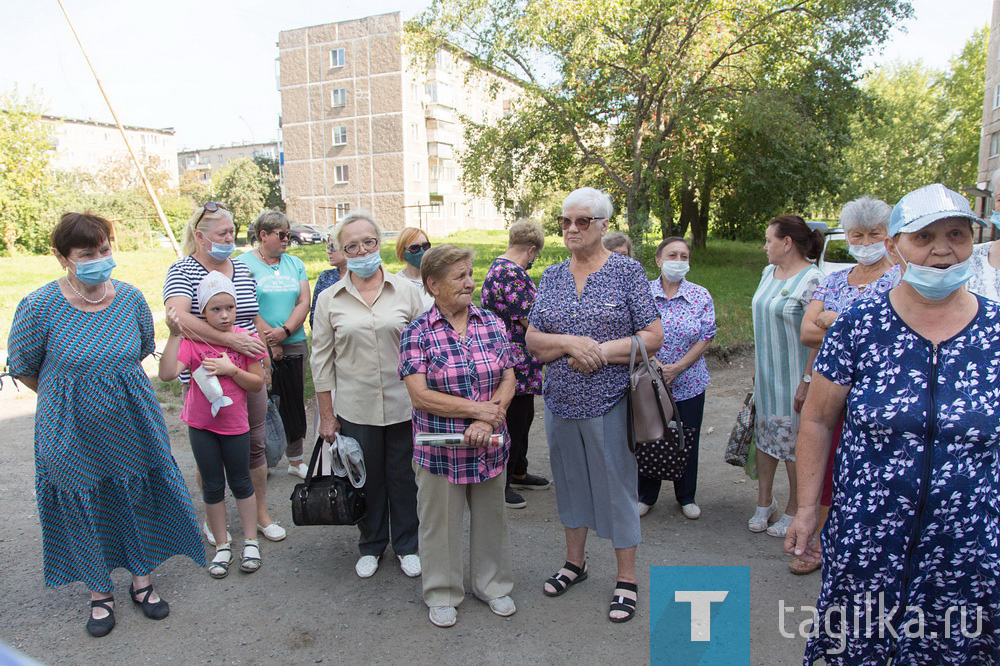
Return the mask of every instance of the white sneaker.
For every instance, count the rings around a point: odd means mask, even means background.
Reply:
[[[491,611],[498,616],[505,617],[513,615],[516,611],[516,607],[513,600],[510,596],[504,596],[487,601]]]
[[[436,626],[445,628],[453,626],[457,621],[457,609],[450,606],[433,606],[429,608],[429,620]]]
[[[258,523],[257,526],[258,531],[262,533],[269,541],[280,541],[286,538],[287,534],[286,530],[275,522],[272,522],[271,524],[265,527]]]
[[[379,558],[371,555],[364,555],[357,562],[355,568],[357,575],[361,578],[370,578],[377,571],[379,564]]]
[[[767,534],[774,537],[784,537],[794,518],[794,516],[786,514],[783,514],[781,518],[766,530]]]
[[[421,576],[422,570],[419,556],[415,554],[410,554],[403,556],[397,556],[401,569],[406,576],[413,578]]]
[[[212,532],[206,521],[203,524],[203,532],[209,544],[216,546],[218,545],[213,533]],[[232,537],[227,529],[226,536],[226,542],[232,542]]]
[[[751,532],[759,533],[767,529],[769,520],[772,515],[777,509],[777,505],[776,501],[773,497],[770,505],[766,507],[757,507],[755,513],[748,521],[748,527]]]
[[[701,516],[701,511],[697,504],[693,503],[689,503],[684,505],[681,507],[683,515],[688,519],[693,520],[697,520]]]
[[[645,516],[649,511],[652,506],[640,501],[638,504],[638,513],[639,517]]]
[[[289,475],[297,476],[302,479],[306,479],[309,470],[308,466],[303,461],[297,465],[289,465],[287,470]]]

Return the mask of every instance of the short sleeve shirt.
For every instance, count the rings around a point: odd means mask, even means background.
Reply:
[[[481,300],[483,307],[493,312],[501,319],[508,330],[516,380],[516,395],[541,394],[543,365],[528,352],[525,339],[526,327],[521,320],[527,320],[535,299],[536,288],[526,270],[516,263],[498,256],[491,266],[482,285]]]
[[[899,265],[894,265],[871,284],[862,286],[853,286],[848,283],[848,277],[851,269],[846,269],[832,273],[825,278],[815,290],[812,296],[812,300],[821,300],[824,304],[824,310],[842,313],[856,300],[874,294],[887,292],[899,283],[901,276]]]
[[[630,337],[659,319],[660,315],[650,293],[646,277],[639,263],[628,257],[611,253],[603,267],[588,276],[583,290],[578,297],[569,260],[548,268],[543,274],[529,319],[530,324],[543,333],[590,337],[599,343]],[[543,391],[546,407],[558,416],[568,419],[582,419],[599,417],[611,410],[624,396],[628,383],[628,365],[610,364],[593,373],[587,374],[569,368],[567,356],[547,363]]]
[[[989,261],[989,252],[993,242],[989,242],[975,245],[971,259],[975,272],[973,276],[967,283],[967,289],[971,292],[995,301],[1000,301],[1000,270],[993,268]]]
[[[400,341],[399,375],[402,379],[411,374],[425,374],[428,389],[476,401],[488,401],[498,388],[504,371],[512,366],[506,329],[501,320],[491,312],[471,304],[465,338],[461,338],[435,305],[404,329]],[[505,422],[495,432],[502,435],[502,446],[478,447],[459,446],[451,447],[414,445],[414,459],[418,465],[437,475],[446,476],[451,483],[460,484],[483,482],[502,472],[507,460],[510,443]],[[412,419],[414,435],[422,433],[447,434],[463,433],[472,424],[473,419],[443,417],[413,408]]]
[[[297,303],[300,292],[300,282],[308,280],[304,264],[298,257],[285,253],[281,254],[278,263],[272,266],[263,262],[252,252],[246,252],[237,259],[249,267],[257,286],[257,297],[259,304],[260,315],[272,328],[284,325]],[[298,329],[291,331],[291,335],[282,342],[283,345],[306,341],[304,327],[300,326]]]
[[[322,272],[318,277],[313,290],[309,321],[312,328],[317,300],[318,295],[341,279],[340,271],[336,267]]]
[[[676,294],[667,300],[660,278],[649,282],[649,288],[661,316],[664,332],[664,345],[655,355],[664,364],[677,363],[697,342],[714,340],[716,332],[714,302],[707,289],[683,279],[679,282]],[[700,356],[698,360],[674,379],[671,388],[674,398],[679,401],[696,397],[705,391],[710,379],[704,356]]]

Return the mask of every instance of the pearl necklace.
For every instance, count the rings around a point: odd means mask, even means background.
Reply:
[[[66,281],[70,288],[83,300],[87,303],[94,305],[99,304],[105,300],[108,294],[108,281],[104,281],[104,292],[101,298],[96,300],[89,299],[74,286],[68,275],[66,277]]]

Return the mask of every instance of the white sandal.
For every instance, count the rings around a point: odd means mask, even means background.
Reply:
[[[245,573],[254,573],[262,566],[262,560],[260,556],[259,540],[255,539],[246,539],[241,556],[240,570]]]
[[[208,571],[209,575],[214,578],[219,579],[225,578],[229,572],[229,568],[233,560],[230,541],[217,545],[215,556],[209,564]]]

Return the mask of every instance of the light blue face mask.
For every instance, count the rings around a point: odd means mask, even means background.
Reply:
[[[381,255],[377,251],[361,257],[347,257],[347,269],[363,278],[367,278],[373,275],[378,269],[382,262]]]
[[[73,262],[76,269],[76,277],[82,282],[89,285],[99,285],[109,280],[113,269],[117,266],[112,256],[108,256],[92,260],[77,262]]]
[[[1000,228],[1000,211],[994,211],[991,216],[990,220],[996,227]]]
[[[230,257],[233,253],[235,249],[235,243],[223,244],[212,242],[211,250],[208,251],[209,256],[218,261],[224,260]]]
[[[923,296],[931,300],[942,300],[965,284],[975,273],[971,256],[966,260],[953,265],[945,269],[911,264],[900,254],[905,266],[905,271],[901,280],[907,282]]]

